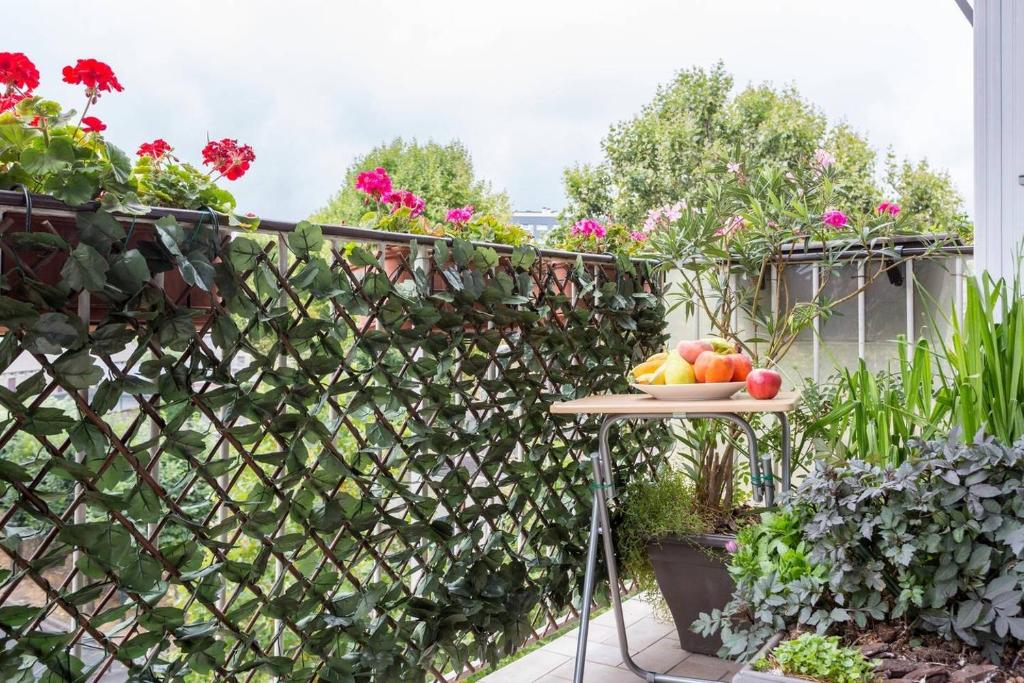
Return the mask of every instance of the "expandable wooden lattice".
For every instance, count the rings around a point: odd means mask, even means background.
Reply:
[[[0,431],[0,479],[3,483],[0,602],[0,679],[111,680],[447,680],[465,674],[554,628],[577,612],[589,501],[587,470],[597,425],[546,414],[551,401],[626,388],[622,368],[664,342],[659,284],[641,263],[555,259],[524,247],[508,253],[466,243],[368,244],[328,238],[306,222],[286,234],[239,237],[166,219],[141,238],[117,222],[79,216],[76,227],[37,217],[30,235],[10,211],[0,223],[5,293],[0,299],[0,367],[17,380],[0,392],[6,416]],[[644,454],[635,467],[655,468],[665,445],[662,430],[622,431],[623,452]],[[171,286],[171,277],[213,290]]]

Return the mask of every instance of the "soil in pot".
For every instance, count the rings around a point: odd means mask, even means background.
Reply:
[[[701,637],[689,628],[701,613],[723,608],[729,601],[734,589],[734,583],[726,568],[727,557],[726,544],[735,540],[735,536],[711,534],[662,538],[648,545],[648,554],[657,582],[674,620],[682,649],[693,653],[714,655],[722,645],[719,637]]]

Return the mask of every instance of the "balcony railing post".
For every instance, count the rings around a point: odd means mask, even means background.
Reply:
[[[820,339],[821,329],[820,318],[816,312],[813,319],[812,348],[812,377],[815,383],[820,382]],[[812,264],[811,273],[811,281],[812,297],[817,298],[818,291],[820,286],[820,265],[816,262]]]
[[[913,345],[916,341],[916,337],[917,333],[916,328],[914,300],[916,286],[916,282],[914,269],[915,263],[915,259],[907,259],[905,267],[905,271],[906,275],[904,284],[905,288],[906,306],[906,337],[908,344]]]
[[[857,261],[857,285],[858,289],[857,300],[857,324],[858,346],[858,357],[861,361],[865,359],[866,325],[866,318],[865,314],[866,302],[866,293],[865,289],[866,281],[866,259]]]

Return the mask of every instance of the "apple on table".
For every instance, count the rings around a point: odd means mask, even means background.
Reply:
[[[754,369],[747,375],[746,382],[747,391],[752,398],[765,400],[774,398],[779,393],[782,382],[782,377],[777,371],[765,369]]]

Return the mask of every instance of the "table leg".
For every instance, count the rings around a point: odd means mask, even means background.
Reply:
[[[785,412],[776,412],[775,415],[779,421],[781,432],[781,468],[782,490],[789,491],[791,487],[791,450],[792,448],[790,427],[788,417]]]
[[[598,498],[597,493],[601,483],[599,458],[599,454],[595,453],[590,456],[595,474],[594,491],[592,498],[592,511],[588,545],[585,577],[577,644],[573,683],[582,683],[583,679],[591,607],[596,579],[599,526]]]
[[[612,492],[612,483],[610,479],[595,486],[595,508],[599,514],[599,524],[608,574],[609,590],[616,626],[621,655],[624,663],[629,670],[642,679],[651,683],[708,683],[706,679],[699,679],[676,676],[649,671],[641,667],[633,661],[629,650],[619,588],[619,580],[611,528],[610,514],[607,504],[606,491]],[[598,455],[602,462],[594,465],[595,479],[601,480],[603,474],[611,472],[610,450],[608,437],[611,426],[617,422],[633,419],[654,419],[663,420],[671,416],[661,415],[607,415],[600,430]]]

